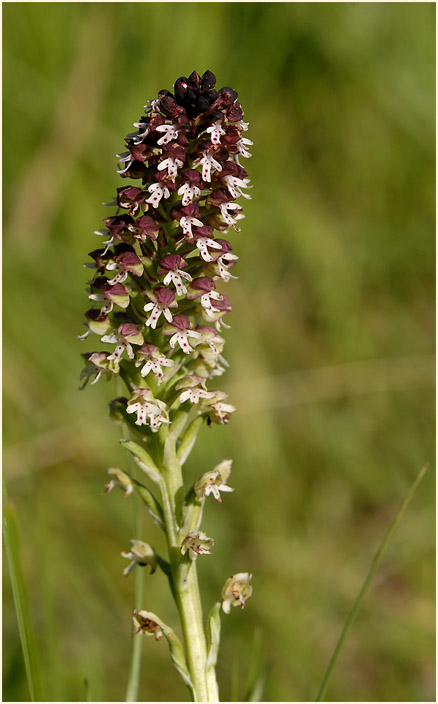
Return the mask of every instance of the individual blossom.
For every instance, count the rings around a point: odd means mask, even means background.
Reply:
[[[127,404],[126,409],[128,414],[136,413],[137,417],[135,424],[140,426],[143,425],[149,425],[152,431],[157,432],[162,423],[169,424],[168,411],[166,404],[154,397],[150,389],[138,388],[132,394]]]
[[[107,358],[111,360],[119,361],[125,349],[129,359],[134,359],[135,356],[132,345],[143,345],[143,336],[136,325],[131,323],[127,323],[119,326],[117,332],[107,335],[105,335],[100,339],[104,342],[115,343],[116,347],[113,353]]]
[[[194,351],[189,342],[189,337],[195,340],[199,340],[201,336],[199,332],[193,330],[193,325],[187,316],[179,315],[174,315],[171,325],[164,326],[163,333],[165,335],[171,335],[169,342],[170,346],[174,348],[178,345],[186,355]]]
[[[155,550],[147,543],[140,540],[130,540],[132,547],[130,551],[121,553],[122,557],[131,560],[130,564],[123,571],[124,576],[128,576],[128,575],[136,565],[143,566],[149,565],[151,569],[150,573],[152,574],[156,571],[157,565],[157,559]]]
[[[104,493],[110,493],[114,488],[118,487],[124,491],[124,497],[127,497],[131,495],[134,489],[134,485],[130,477],[127,473],[120,469],[116,468],[109,468],[107,471],[111,478],[110,481],[105,484],[105,489]]]
[[[212,494],[219,503],[223,502],[219,492],[232,492],[235,490],[228,486],[227,483],[231,470],[232,460],[224,460],[212,470],[205,473],[198,479],[194,486],[195,495],[199,500]]]
[[[251,579],[252,575],[248,573],[238,573],[228,578],[222,589],[222,608],[225,613],[229,615],[232,606],[234,607],[239,606],[244,609],[246,601],[251,597],[252,593]]]
[[[164,375],[161,367],[172,367],[175,363],[174,361],[165,357],[155,345],[147,344],[140,348],[137,353],[135,363],[136,367],[141,366],[140,373],[145,378],[151,371],[157,378],[159,385],[163,379]]]
[[[187,296],[188,300],[195,300],[199,298],[202,308],[209,313],[212,314],[221,312],[219,308],[214,306],[223,299],[223,295],[214,290],[216,286],[214,280],[210,277],[199,277],[191,282]]]
[[[224,424],[228,423],[231,414],[237,410],[232,404],[224,403],[228,396],[223,392],[218,391],[213,401],[208,403],[207,410],[207,422],[209,423],[214,422],[220,424]]]
[[[187,288],[183,281],[191,282],[193,277],[184,270],[188,265],[187,263],[183,258],[177,254],[170,254],[163,257],[160,262],[158,269],[158,274],[165,274],[163,281],[164,285],[169,286],[172,282],[175,287],[177,295],[180,296],[187,294]]]
[[[188,552],[190,559],[195,560],[198,555],[212,554],[210,548],[214,546],[214,540],[210,538],[202,531],[198,531],[196,532],[192,532],[187,535],[184,540],[181,547],[181,552],[184,556]]]
[[[156,642],[162,639],[164,629],[165,629],[164,624],[154,613],[143,610],[134,610],[133,622],[136,629],[134,635],[136,635],[140,633],[147,636],[154,635]]]
[[[93,385],[98,381],[103,373],[105,373],[109,376],[119,373],[119,366],[118,361],[113,358],[111,360],[111,355],[107,352],[96,352],[92,353],[85,353],[82,355],[86,363],[86,364],[80,375],[80,379],[84,379],[82,386],[79,388],[82,390],[88,382],[90,378],[94,377],[93,381],[89,382]]]
[[[176,390],[183,390],[179,397],[180,404],[188,400],[193,404],[198,404],[200,398],[207,399],[215,398],[216,392],[212,391],[207,391],[205,387],[206,379],[197,375],[189,375],[177,383]]]
[[[173,317],[170,308],[177,308],[178,304],[175,300],[175,293],[171,290],[165,287],[161,287],[146,293],[152,302],[147,303],[143,308],[145,312],[151,312],[145,324],[155,329],[162,313],[168,322],[172,322]]]

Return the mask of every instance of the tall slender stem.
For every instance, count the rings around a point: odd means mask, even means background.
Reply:
[[[183,489],[181,468],[176,456],[175,444],[170,435],[166,435],[162,469],[163,481],[161,488],[163,507],[176,602],[179,611],[186,649],[189,670],[193,685],[195,701],[214,702],[219,701],[217,690],[212,692],[212,687],[207,688],[206,668],[207,656],[207,647],[203,621],[202,609],[195,562],[182,560],[180,545],[181,541],[177,516],[178,498]]]

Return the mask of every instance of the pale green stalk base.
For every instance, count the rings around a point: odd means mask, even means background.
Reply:
[[[372,562],[360,591],[351,609],[337,643],[324,676],[317,696],[315,701],[322,701],[331,675],[341,650],[346,637],[360,606],[362,600],[366,592],[383,554],[391,538],[394,531],[402,517],[402,516],[424,475],[428,467],[426,463],[422,468],[413,483],[407,495],[392,522]]]
[[[176,443],[166,428],[160,435],[164,443],[163,459],[161,469],[163,479],[161,486],[162,502],[176,602],[180,615],[186,650],[189,671],[193,686],[193,694],[195,702],[218,702],[219,698],[216,680],[210,673],[207,684],[206,666],[207,660],[207,648],[195,561],[181,560],[181,537],[177,520],[183,489],[181,466],[176,454]]]

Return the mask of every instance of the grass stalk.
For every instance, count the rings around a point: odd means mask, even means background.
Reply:
[[[429,464],[425,464],[421,469],[417,476],[388,529],[376,553],[357,597],[349,613],[332,655],[326,670],[318,693],[315,701],[318,702],[323,700],[330,678],[339,656],[346,638],[354,620],[374,574],[385,550],[393,534],[416,490],[427,470]]]
[[[39,653],[31,615],[31,609],[28,591],[21,562],[16,511],[14,505],[7,500],[6,486],[3,478],[3,498],[4,502],[3,521],[3,533],[14,601],[18,624],[28,686],[31,701],[44,701]]]

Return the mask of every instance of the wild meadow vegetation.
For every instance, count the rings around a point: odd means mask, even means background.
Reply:
[[[76,336],[83,332],[87,253],[101,245],[95,234],[120,183],[115,156],[146,101],[181,75],[212,69],[221,85],[235,87],[250,123],[252,200],[246,202],[242,233],[233,236],[239,279],[226,286],[233,307],[225,354],[231,367],[219,381],[237,410],[227,426],[204,427],[187,466],[187,485],[226,457],[233,458],[232,493],[208,508],[202,529],[215,538],[214,554],[197,561],[205,614],[217,600],[226,576],[245,570],[253,574],[253,594],[243,613],[236,608],[223,620],[218,675],[223,700],[243,701],[251,690],[264,701],[314,701],[332,650],[380,541],[423,463],[432,464],[396,531],[349,634],[325,696],[332,701],[426,701],[434,699],[434,307],[434,5],[426,3],[64,3],[11,3],[3,6],[4,55],[4,340],[4,475],[7,486],[6,520],[18,530],[18,547],[12,545],[29,594],[23,618],[31,628],[31,647],[39,677],[35,698],[46,701],[124,701],[130,650],[134,576],[123,577],[133,527],[132,504],[117,491],[102,497],[108,467],[125,466],[126,455],[118,443],[120,429],[108,419],[108,403],[115,396],[114,385],[103,380],[78,393],[81,356],[89,347]],[[190,698],[170,664],[166,643],[144,638],[139,701],[178,701]],[[4,562],[3,700],[28,701],[29,697],[8,569]],[[144,607],[175,627],[179,621],[162,573],[145,570]],[[164,553],[164,536],[145,515],[142,538]]]

